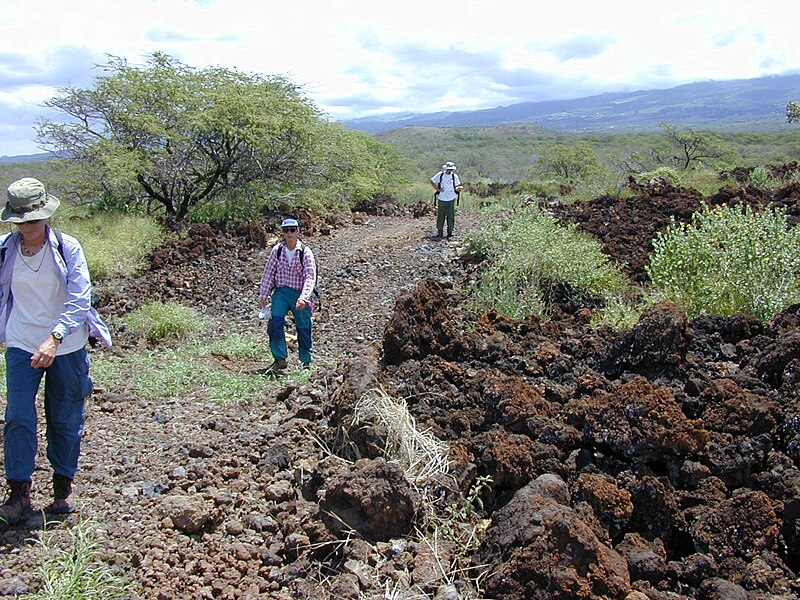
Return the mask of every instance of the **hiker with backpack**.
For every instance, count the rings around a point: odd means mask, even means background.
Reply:
[[[112,344],[108,330],[91,305],[91,285],[89,269],[80,243],[74,238],[51,228],[47,220],[59,206],[59,199],[47,193],[41,181],[27,177],[9,185],[5,208],[0,216],[0,221],[16,224],[17,230],[0,237],[0,342],[5,342],[7,392],[3,436],[5,474],[9,491],[6,501],[0,508],[0,521],[10,525],[24,520],[32,513],[31,488],[37,450],[37,392],[44,377],[44,408],[46,419],[47,457],[52,467],[53,502],[44,509],[47,514],[64,514],[74,511],[72,484],[78,465],[87,398],[93,390],[86,344],[91,336],[100,336],[107,345]]]
[[[455,207],[459,199],[462,185],[456,171],[456,167],[453,162],[448,161],[445,165],[442,165],[441,171],[431,178],[430,183],[434,190],[434,204],[437,208],[437,220],[436,225],[438,238],[442,238],[445,222],[447,227],[447,238],[452,238],[454,226]]]
[[[315,289],[317,274],[316,262],[312,250],[299,239],[300,227],[298,220],[291,218],[284,218],[281,224],[283,241],[274,246],[266,263],[259,289],[259,306],[263,309],[269,306],[268,334],[271,352],[274,360],[268,371],[276,374],[286,369],[288,352],[285,337],[285,317],[290,311],[294,318],[297,334],[299,350],[299,358],[304,368],[308,368],[312,360],[312,313],[314,309],[312,296]]]

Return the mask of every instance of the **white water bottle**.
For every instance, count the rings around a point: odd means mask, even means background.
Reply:
[[[269,319],[271,316],[271,310],[269,305],[265,305],[260,311],[259,314],[259,318],[262,319]]]

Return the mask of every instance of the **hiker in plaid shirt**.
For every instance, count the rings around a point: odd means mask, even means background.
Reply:
[[[274,361],[270,368],[273,373],[287,369],[287,347],[285,337],[285,318],[290,310],[294,318],[298,339],[300,363],[307,369],[312,361],[312,316],[313,306],[311,298],[316,280],[316,264],[312,250],[299,240],[299,222],[292,218],[285,218],[280,225],[284,240],[273,248],[265,267],[259,290],[259,304],[262,309],[271,304],[268,331],[270,348]]]

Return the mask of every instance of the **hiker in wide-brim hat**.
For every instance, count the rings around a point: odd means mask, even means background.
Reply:
[[[48,220],[60,205],[59,200],[46,192],[44,184],[36,179],[27,177],[11,183],[7,191],[7,201],[0,220],[16,224],[17,230],[0,237],[0,343],[5,343],[7,396],[3,434],[5,474],[8,486],[7,500],[0,506],[0,522],[6,526],[23,521],[32,513],[31,496],[32,476],[36,469],[37,441],[36,397],[43,378],[47,450],[46,456],[53,470],[53,502],[43,510],[51,515],[73,512],[72,482],[78,467],[86,401],[93,388],[86,345],[90,336],[102,338],[108,346],[111,342],[108,330],[91,304],[91,284],[88,266],[80,243],[73,237],[50,228]]]
[[[4,222],[21,223],[50,218],[60,205],[59,199],[45,191],[45,187],[38,179],[27,177],[14,182],[10,185],[7,192],[7,202],[0,218]]]
[[[434,190],[434,204],[437,209],[437,218],[436,222],[437,238],[443,238],[445,224],[447,228],[447,238],[451,238],[453,234],[455,218],[455,209],[461,189],[461,182],[456,172],[456,165],[451,161],[447,161],[441,168],[440,172],[434,175],[429,181]]]

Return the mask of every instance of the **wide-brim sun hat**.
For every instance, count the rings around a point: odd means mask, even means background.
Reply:
[[[299,223],[297,219],[290,218],[285,218],[282,222],[281,224],[281,228],[288,227],[299,227]]]
[[[58,198],[46,192],[44,184],[35,178],[26,177],[12,183],[7,190],[7,203],[0,217],[0,221],[16,223],[21,223],[49,218],[61,204]]]

